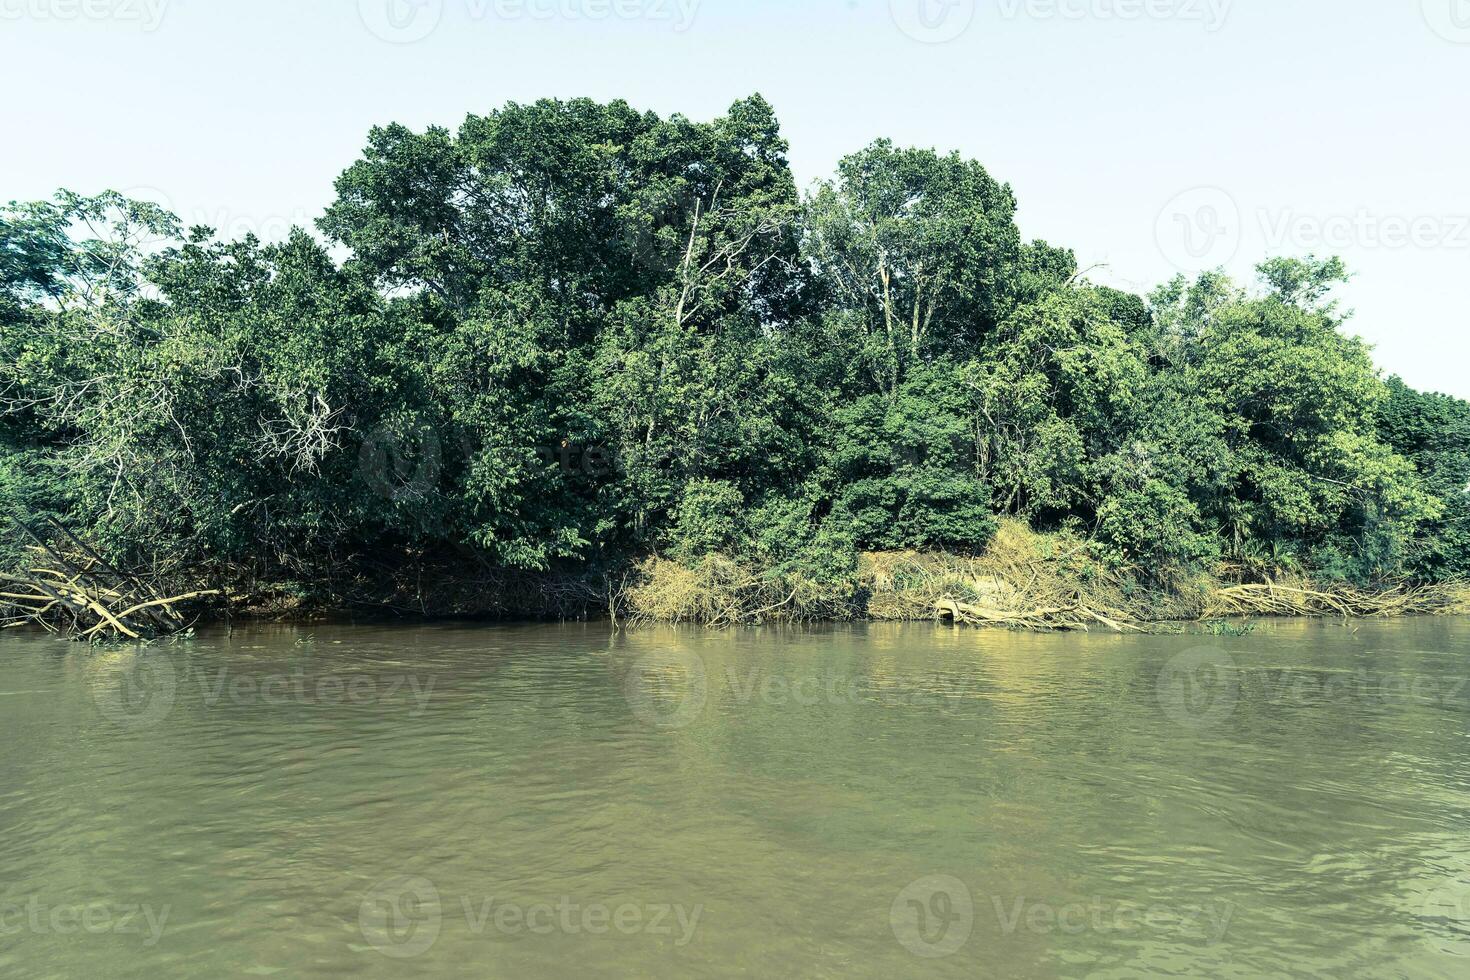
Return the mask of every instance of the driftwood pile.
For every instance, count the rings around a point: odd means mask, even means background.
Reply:
[[[1205,617],[1260,616],[1290,616],[1360,618],[1374,618],[1432,614],[1452,611],[1464,604],[1465,588],[1462,584],[1433,585],[1414,588],[1399,588],[1381,592],[1365,592],[1349,588],[1335,588],[1330,592],[1314,589],[1309,585],[1291,586],[1269,581],[1259,584],[1236,585],[1217,590],[1211,595]]]
[[[40,528],[15,518],[14,523],[35,544],[29,549],[35,556],[34,565],[24,573],[0,573],[0,629],[32,625],[83,640],[125,639],[138,640],[181,632],[190,625],[179,606],[191,601],[219,594],[210,589],[169,596],[137,576],[119,571],[53,519]]]
[[[1118,633],[1132,632],[1145,633],[1147,629],[1127,621],[1124,615],[1116,613],[1109,616],[1087,605],[1043,606],[1022,610],[997,610],[957,601],[951,598],[943,598],[936,601],[934,608],[938,618],[960,625],[1001,627],[1022,630],[1045,631],[1086,631],[1095,626],[1101,626]]]

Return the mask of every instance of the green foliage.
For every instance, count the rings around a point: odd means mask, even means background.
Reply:
[[[1396,452],[1410,460],[1421,475],[1426,486],[1444,505],[1438,518],[1425,523],[1408,547],[1408,566],[1417,578],[1430,581],[1470,576],[1470,403],[1445,395],[1416,392],[1395,376],[1387,381],[1388,397],[1378,406],[1378,420],[1383,439]]]
[[[1023,257],[1021,238],[1014,222],[1016,203],[1009,187],[996,183],[979,163],[923,150],[898,148],[882,139],[840,163],[837,182],[820,186],[809,203],[807,248],[827,298],[827,319],[835,340],[855,354],[851,364],[886,393],[895,390],[911,367],[945,354],[963,354],[988,333],[1015,304],[1025,275],[1034,290],[1035,280],[1069,270],[1070,263],[1040,245]]]
[[[1264,574],[1279,569],[1309,571],[1364,583],[1403,575],[1402,547],[1418,526],[1436,515],[1441,505],[1426,489],[1412,465],[1379,438],[1375,409],[1387,395],[1362,342],[1340,332],[1341,321],[1325,298],[1332,283],[1342,280],[1341,263],[1308,259],[1267,262],[1260,270],[1267,292],[1249,297],[1218,275],[1205,276],[1192,286],[1176,281],[1153,296],[1157,331],[1152,339],[1169,369],[1158,374],[1163,386],[1144,429],[1165,452],[1208,526],[1214,524],[1222,551],[1249,573]]]
[[[676,511],[674,524],[670,532],[675,556],[682,559],[697,559],[708,554],[726,552],[737,548],[746,536],[746,506],[744,496],[737,487],[725,481],[696,481],[686,487],[683,498]]]
[[[1236,624],[1222,620],[1214,620],[1204,623],[1203,628],[1205,633],[1214,636],[1240,637],[1249,635],[1255,632],[1259,624],[1250,622]]]
[[[374,129],[318,227],[344,258],[302,229],[280,244],[222,240],[113,193],[0,208],[0,505],[20,514],[56,513],[117,559],[172,570],[310,581],[337,564],[421,557],[506,569],[615,574],[657,554],[710,569],[757,569],[755,595],[824,596],[855,580],[859,552],[928,549],[978,555],[1006,519],[1086,541],[1089,553],[1159,578],[1225,561],[1245,578],[1287,570],[1358,582],[1470,574],[1470,405],[1379,379],[1364,345],[1345,333],[1330,294],[1346,273],[1338,260],[1274,259],[1260,266],[1262,290],[1250,293],[1218,273],[1167,284],[1147,299],[1087,283],[1069,250],[1020,237],[1013,194],[976,162],[880,141],[849,158],[803,202],[773,110],[757,95],[708,124],[584,100],[511,104],[449,130]],[[16,540],[3,539],[0,563],[17,562]]]
[[[995,523],[987,488],[975,464],[974,436],[970,423],[970,399],[961,370],[948,364],[913,370],[893,394],[867,394],[834,408],[831,419],[832,446],[824,469],[833,497],[832,519],[849,528],[860,549],[881,550],[941,548],[974,549],[983,547],[993,532]]]
[[[1014,312],[967,370],[976,396],[977,430],[981,436],[981,468],[995,491],[994,504],[999,511],[1031,519],[1055,519],[1092,508],[1097,499],[1098,460],[1115,451],[1129,429],[1147,376],[1147,366],[1139,346],[1113,318],[1110,297],[1097,290],[1084,288],[1054,292]]]

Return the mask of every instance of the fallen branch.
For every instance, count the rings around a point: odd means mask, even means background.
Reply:
[[[73,554],[47,543],[19,518],[16,522],[38,543],[34,550],[46,564],[23,573],[0,573],[0,623],[5,629],[30,624],[55,632],[67,632],[79,639],[91,640],[109,636],[134,640],[176,632],[184,628],[186,621],[175,606],[220,594],[213,590],[198,590],[165,598],[154,586],[144,584],[137,577],[117,571],[67,532],[66,536],[83,554],[73,561]]]

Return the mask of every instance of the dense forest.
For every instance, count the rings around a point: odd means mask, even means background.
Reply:
[[[1470,404],[1383,378],[1332,296],[1347,272],[1336,258],[1271,258],[1248,285],[1213,272],[1139,296],[1090,283],[1068,249],[1019,234],[1013,191],[974,160],[879,141],[843,160],[833,178],[800,193],[772,107],[756,95],[709,124],[583,100],[511,104],[448,129],[375,128],[315,230],[298,229],[285,242],[225,241],[154,206],[109,193],[12,204],[0,212],[0,501],[12,516],[53,515],[117,564],[166,578],[330,600],[375,595],[402,606],[406,580],[549,591],[577,581],[598,596],[660,568],[736,569],[764,595],[845,597],[806,607],[837,615],[862,588],[863,555],[903,552],[975,557],[1019,526],[1086,552],[1085,573],[1152,590],[1201,578],[1242,584],[1283,579],[1366,589],[1451,581],[1470,572]],[[0,566],[25,562],[26,536],[6,529]]]

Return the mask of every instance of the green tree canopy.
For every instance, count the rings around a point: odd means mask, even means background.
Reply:
[[[64,518],[118,561],[305,582],[342,563],[443,560],[484,568],[616,574],[652,554],[695,563],[717,553],[806,579],[850,574],[862,549],[982,550],[1003,517],[1079,536],[1118,567],[1146,576],[1193,569],[1257,579],[1287,571],[1358,582],[1431,581],[1469,573],[1470,405],[1382,379],[1333,300],[1346,271],[1338,259],[1276,258],[1261,264],[1257,289],[1214,272],[1165,284],[1147,298],[1089,283],[1069,250],[1020,237],[1013,193],[975,161],[880,141],[842,161],[834,178],[799,196],[773,109],[756,95],[707,123],[583,99],[507,105],[448,129],[375,128],[314,234],[298,228],[284,242],[230,241],[112,192],[0,208],[0,505]]]

